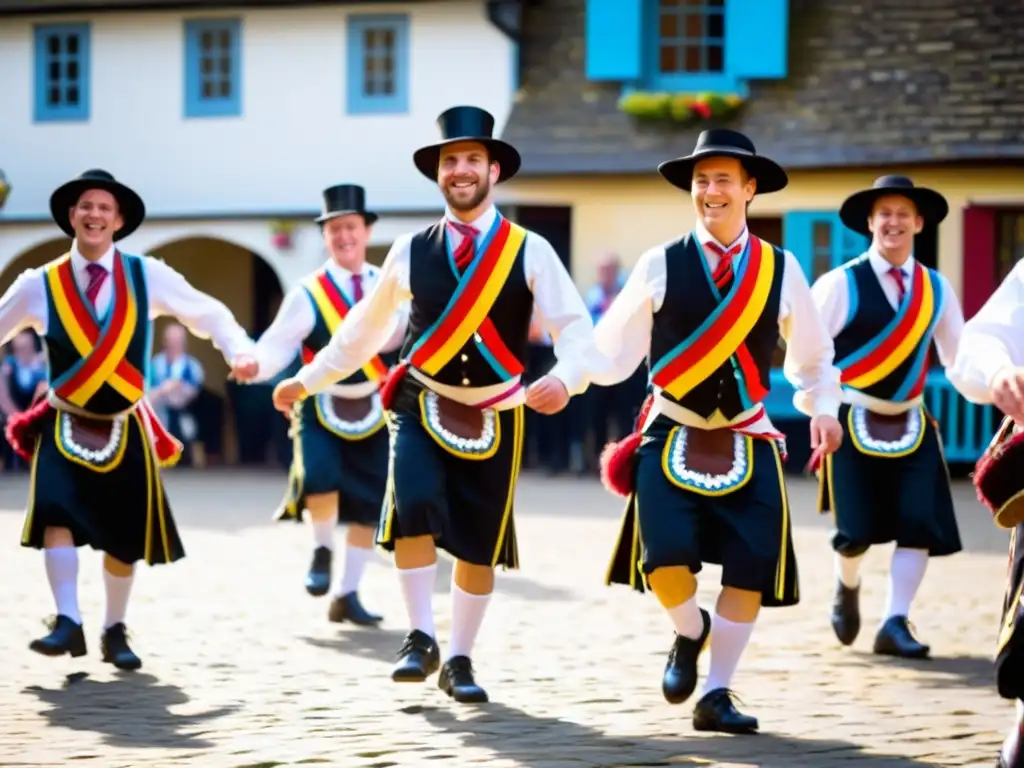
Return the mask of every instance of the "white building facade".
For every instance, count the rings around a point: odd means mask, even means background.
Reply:
[[[119,11],[108,3],[83,13],[47,13],[47,1],[0,3],[0,137],[0,165],[13,189],[0,215],[0,273],[41,263],[67,246],[49,217],[48,198],[55,187],[89,168],[104,168],[137,190],[148,205],[147,223],[122,244],[128,252],[158,253],[192,241],[212,260],[218,243],[255,254],[273,269],[285,289],[324,258],[314,218],[323,188],[340,182],[364,185],[369,207],[381,214],[371,241],[378,259],[397,235],[435,221],[441,207],[437,188],[416,171],[410,158],[415,148],[437,138],[436,116],[451,105],[473,103],[494,113],[499,134],[511,109],[515,87],[516,43],[495,22],[494,4],[479,0],[412,2],[289,3],[287,7],[174,8],[165,2],[150,10]]]

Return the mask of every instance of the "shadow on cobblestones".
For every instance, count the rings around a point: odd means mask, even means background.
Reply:
[[[61,688],[49,689],[31,685],[22,691],[35,696],[50,708],[40,712],[50,726],[100,734],[105,744],[123,747],[182,748],[201,748],[213,746],[213,742],[186,731],[198,730],[198,726],[236,712],[238,706],[225,706],[197,714],[181,715],[170,712],[169,708],[189,703],[189,697],[181,688],[160,681],[150,674],[124,674],[107,681],[97,681],[84,676],[69,676]]]
[[[915,673],[915,683],[926,687],[947,689],[951,687],[995,689],[995,669],[993,659],[989,657],[962,655],[946,657],[936,656],[926,660],[903,659],[863,653],[859,653],[865,663],[880,665],[887,665]]]
[[[523,768],[546,768],[570,764],[598,768],[616,768],[716,764],[720,761],[767,768],[793,768],[797,766],[833,766],[861,762],[874,768],[919,768],[935,764],[904,756],[864,752],[860,745],[836,739],[801,738],[767,732],[748,737],[697,733],[685,738],[675,733],[665,739],[608,735],[582,724],[550,717],[537,716],[493,701],[484,708],[467,710],[468,716],[459,718],[453,711],[431,707],[409,707],[406,712],[421,715],[432,727],[461,736],[465,749],[490,751],[498,758],[514,761]],[[689,730],[688,721],[682,727]]]
[[[326,649],[342,654],[388,662],[393,662],[407,634],[405,630],[385,629],[372,629],[358,630],[340,632],[336,637],[324,638],[301,636],[298,639],[316,648]]]

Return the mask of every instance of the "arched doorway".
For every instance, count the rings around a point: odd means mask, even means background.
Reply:
[[[5,292],[19,275],[26,270],[39,267],[68,252],[71,246],[71,238],[62,237],[43,242],[21,253],[5,266],[0,273],[0,295]]]
[[[240,385],[226,381],[229,370],[223,357],[210,340],[189,336],[189,351],[202,364],[205,374],[204,390],[199,406],[204,448],[203,459],[212,464],[262,464],[269,461],[281,465],[287,462],[287,423],[275,413],[270,402],[271,385]],[[170,241],[150,250],[150,255],[161,259],[177,271],[197,289],[222,301],[252,338],[258,338],[268,327],[283,297],[282,285],[274,268],[261,256],[231,242],[211,237],[191,237]],[[159,353],[165,329],[176,320],[162,316],[155,322],[153,352]]]

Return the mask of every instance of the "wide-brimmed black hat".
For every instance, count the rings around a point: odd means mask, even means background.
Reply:
[[[368,227],[378,220],[378,214],[365,210],[365,189],[361,186],[350,184],[340,184],[325,189],[322,194],[323,200],[322,214],[316,219],[317,223],[322,223],[330,219],[349,214],[360,214]]]
[[[728,157],[738,159],[748,174],[757,180],[756,193],[763,194],[779,191],[788,185],[788,175],[775,161],[758,154],[752,141],[742,133],[727,129],[710,129],[701,132],[692,153],[687,156],[663,162],[658,167],[658,171],[671,185],[689,192],[692,184],[694,168],[698,162],[713,157]]]
[[[70,209],[74,207],[83,193],[93,189],[100,189],[111,193],[117,201],[123,222],[123,227],[114,234],[113,240],[117,241],[126,237],[136,230],[144,221],[146,212],[142,199],[134,190],[119,182],[107,171],[99,169],[89,169],[76,178],[62,185],[51,195],[50,202],[51,215],[59,227],[70,237],[74,237],[75,233],[70,220]]]
[[[898,175],[885,175],[876,179],[872,187],[855,193],[846,199],[840,208],[840,216],[843,223],[847,228],[870,237],[871,233],[867,223],[875,202],[878,198],[888,195],[899,195],[905,197],[913,202],[926,225],[938,224],[947,216],[949,209],[946,199],[939,192],[923,187],[916,187],[910,178]]]
[[[420,148],[413,155],[414,164],[423,175],[436,182],[439,163],[442,149],[448,145],[460,142],[476,142],[486,146],[491,156],[491,160],[498,163],[500,168],[498,183],[505,182],[517,173],[521,164],[521,158],[517,150],[508,143],[493,137],[495,118],[483,109],[471,106],[457,106],[447,110],[438,117],[437,122],[442,138],[441,142]]]

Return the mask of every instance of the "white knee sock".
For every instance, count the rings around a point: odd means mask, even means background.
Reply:
[[[314,542],[317,547],[325,547],[333,551],[334,543],[335,530],[337,523],[337,514],[335,513],[329,519],[322,521],[316,521],[311,519],[311,527],[313,534]]]
[[[687,601],[667,611],[677,634],[683,637],[695,640],[701,636],[704,628],[704,620],[699,608],[696,594]]]
[[[337,595],[341,597],[357,591],[367,565],[373,554],[372,548],[363,548],[347,545],[344,568]]]
[[[701,696],[719,688],[730,688],[737,666],[753,632],[755,622],[741,623],[729,621],[716,613],[713,617],[710,642],[710,658],[709,671],[702,690]]]
[[[836,574],[843,585],[850,589],[854,589],[858,587],[860,583],[860,577],[859,572],[864,556],[863,554],[851,557],[842,555],[838,551],[835,555],[835,568]]]
[[[927,550],[896,548],[893,554],[891,565],[888,600],[886,611],[886,618],[897,616],[908,617],[913,600],[923,580],[927,568],[929,556]]]
[[[453,581],[451,588],[452,612],[452,626],[447,659],[459,656],[470,657],[490,599],[490,594],[482,595],[473,594],[466,592],[457,586]]]
[[[77,550],[73,547],[65,546],[44,549],[44,560],[48,579],[55,602],[57,613],[68,617],[78,624],[82,623],[77,594],[78,560]]]
[[[437,563],[428,566],[411,569],[399,569],[398,573],[411,629],[420,630],[431,637],[435,637],[436,633],[432,608],[432,597],[436,579]]]
[[[116,624],[124,623],[131,588],[133,581],[134,572],[125,577],[117,576],[104,569],[103,573],[106,596],[106,612],[104,624],[104,630]]]

